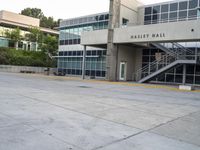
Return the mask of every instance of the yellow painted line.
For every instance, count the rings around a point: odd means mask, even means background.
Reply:
[[[153,89],[151,88],[158,89],[165,89],[173,91],[182,92],[200,92],[200,90],[189,91],[187,90],[181,90],[175,87],[171,87],[166,85],[151,85],[145,84],[133,83],[117,82],[104,81],[94,80],[84,80],[87,82],[103,83],[105,83],[117,85],[132,86],[138,86],[146,88],[150,88]]]
[[[175,87],[171,87],[166,85],[155,85],[145,84],[135,83],[119,82],[114,82],[103,80],[93,80],[87,79],[83,80],[79,77],[75,77],[61,76],[49,76],[42,74],[24,74],[18,73],[18,75],[24,75],[22,76],[26,75],[28,77],[34,76],[35,77],[39,77],[47,79],[65,81],[79,81],[95,83],[103,83],[107,84],[120,85],[136,87],[141,87],[153,89],[165,89],[173,91],[182,92],[195,92],[200,93],[200,90],[189,91],[185,90],[179,90],[179,89]]]

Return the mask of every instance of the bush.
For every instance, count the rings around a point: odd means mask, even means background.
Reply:
[[[0,48],[0,64],[5,65],[10,65],[27,66],[44,67],[56,67],[56,60],[51,60],[49,57],[48,59],[48,55],[41,51],[38,52],[32,51],[17,50],[8,48]]]

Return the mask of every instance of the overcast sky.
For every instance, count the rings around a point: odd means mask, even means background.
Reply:
[[[63,19],[71,18],[90,14],[103,12],[107,12],[109,7],[109,0],[0,0],[0,10],[5,10],[12,11],[18,13],[23,9],[28,7],[37,8],[41,8],[45,15],[48,16],[52,16],[56,19],[60,18]],[[145,4],[149,4],[157,2],[169,1],[167,0],[140,0]]]

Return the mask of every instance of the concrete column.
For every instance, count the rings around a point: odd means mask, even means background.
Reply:
[[[113,43],[114,32],[114,28],[116,28],[120,26],[120,6],[121,0],[110,0],[109,20],[108,31],[107,51],[106,64],[106,79],[110,81],[116,81],[117,79],[117,60],[118,54],[117,49],[118,46]]]
[[[186,82],[186,64],[184,64],[183,67],[183,82],[181,83],[185,84]]]
[[[86,57],[86,46],[84,45],[83,55],[82,68],[82,78],[84,81],[85,77],[85,71]]]

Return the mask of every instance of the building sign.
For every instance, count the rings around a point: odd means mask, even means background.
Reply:
[[[131,39],[142,39],[155,38],[165,38],[165,33],[153,33],[151,34],[141,34],[135,35],[131,35]]]

